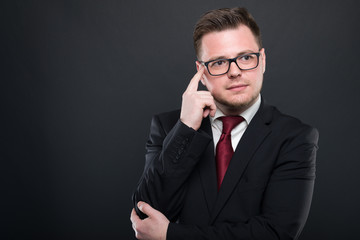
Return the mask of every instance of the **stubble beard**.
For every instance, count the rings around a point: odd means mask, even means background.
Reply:
[[[230,101],[222,97],[214,97],[215,102],[217,107],[226,115],[236,115],[240,114],[246,110],[254,104],[259,96],[262,86],[261,86],[259,90],[252,95],[251,94],[250,99],[244,99],[244,97],[240,96],[236,97],[239,99],[235,99],[232,101]]]

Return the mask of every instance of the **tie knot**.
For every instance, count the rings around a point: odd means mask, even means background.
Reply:
[[[243,117],[239,116],[225,116],[220,118],[223,123],[223,128],[222,133],[226,134],[230,134],[233,128],[243,121],[244,119]]]

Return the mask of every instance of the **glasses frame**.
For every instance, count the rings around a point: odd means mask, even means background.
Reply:
[[[198,61],[202,64],[206,66],[207,70],[211,76],[218,76],[223,75],[228,73],[230,69],[231,63],[234,62],[239,69],[244,71],[247,70],[251,70],[257,68],[259,64],[259,60],[260,52],[251,52],[253,53],[249,53],[243,54],[234,58],[228,59],[217,59],[205,62],[201,61]],[[256,66],[251,68],[245,69],[240,68],[236,61],[237,59],[246,55],[250,55],[251,54],[256,55],[257,57],[257,62]],[[208,65],[212,62],[219,61],[221,60],[225,60],[229,62],[228,68],[226,72],[221,74],[212,74],[210,71]]]

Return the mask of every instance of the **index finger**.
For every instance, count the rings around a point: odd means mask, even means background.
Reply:
[[[199,69],[192,79],[191,80],[186,90],[187,91],[191,91],[196,92],[198,89],[198,84],[201,78],[204,73],[204,71],[205,67],[201,65]]]

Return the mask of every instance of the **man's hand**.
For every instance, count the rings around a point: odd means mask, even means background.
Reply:
[[[132,223],[132,226],[135,232],[136,239],[149,240],[166,240],[167,229],[169,224],[169,220],[160,212],[151,207],[149,204],[140,201],[138,204],[138,208],[149,217],[141,220],[133,208],[130,219]]]
[[[216,106],[213,97],[209,91],[198,91],[198,84],[202,77],[204,73],[205,67],[201,65],[198,71],[191,80],[187,88],[182,97],[182,104],[181,111],[180,120],[189,127],[193,128],[193,129],[197,130],[199,129],[203,118],[207,117],[209,114],[214,117],[216,110]]]

